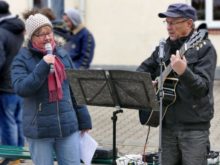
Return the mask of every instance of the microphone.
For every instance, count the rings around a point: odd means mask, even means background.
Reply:
[[[45,45],[45,49],[47,53],[48,54],[52,54],[52,47],[50,43],[46,43]],[[50,64],[50,73],[54,73],[54,65],[52,64]]]
[[[163,38],[162,38],[159,43],[159,57],[161,60],[164,56],[164,46],[166,42],[167,41]]]

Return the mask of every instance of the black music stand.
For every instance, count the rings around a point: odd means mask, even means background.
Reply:
[[[114,107],[117,109],[113,113],[112,119],[113,123],[113,165],[116,165],[117,152],[116,149],[116,129],[117,113],[121,113],[124,111],[120,108],[141,109],[148,109],[150,108],[154,111],[159,111],[159,106],[155,92],[153,87],[151,78],[149,73],[131,71],[115,70],[77,70],[68,69],[66,72],[75,98],[78,105],[88,105],[99,106]]]

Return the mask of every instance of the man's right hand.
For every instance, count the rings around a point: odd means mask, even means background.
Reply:
[[[153,86],[156,87],[158,83],[155,79],[154,81],[152,81]]]

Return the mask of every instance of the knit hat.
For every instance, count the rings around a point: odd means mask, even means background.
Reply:
[[[11,14],[10,13],[9,9],[9,5],[6,1],[0,0],[0,17],[7,15]]]
[[[26,31],[28,38],[31,39],[31,38],[34,33],[35,32],[40,28],[47,25],[51,27],[52,29],[52,25],[49,19],[45,16],[39,13],[38,14],[32,15],[30,15],[27,19],[25,23]]]
[[[82,19],[78,10],[74,9],[69,9],[65,11],[65,13],[76,27],[80,24],[82,23]]]

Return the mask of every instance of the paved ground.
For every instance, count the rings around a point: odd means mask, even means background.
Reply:
[[[138,115],[138,111],[131,109],[123,109],[123,113],[118,114],[117,127],[117,148],[121,154],[141,154],[143,151],[147,133],[147,126],[142,126],[139,122]],[[113,111],[115,111],[115,108],[97,107],[89,106],[89,110],[92,117],[93,124],[93,128],[91,132],[90,132],[92,136],[96,139],[100,146],[104,146],[111,147],[112,145],[112,121],[111,119]],[[215,114],[212,123],[210,131],[210,140],[212,149],[220,151],[220,110],[220,81],[216,81],[214,86],[215,106]],[[158,128],[151,128],[147,147],[147,151],[158,151],[159,137]],[[31,165],[30,161],[28,161],[21,165]]]
[[[123,113],[118,114],[117,129],[117,146],[120,152],[124,154],[128,154],[135,153],[135,154],[142,153],[144,144],[146,139],[146,135],[148,127],[143,126],[139,123],[138,116],[138,111],[131,109],[123,109]],[[107,146],[112,146],[112,123],[111,119],[112,113],[115,109],[113,108],[93,107],[89,107],[90,112],[92,116],[93,122],[93,129],[91,133],[95,139],[99,142],[100,145]],[[211,124],[210,135],[211,148],[216,150],[220,150],[220,119],[220,81],[216,81],[214,86],[215,108],[215,114]],[[147,147],[147,151],[158,151],[159,137],[159,133],[158,128],[151,128],[150,134]]]

